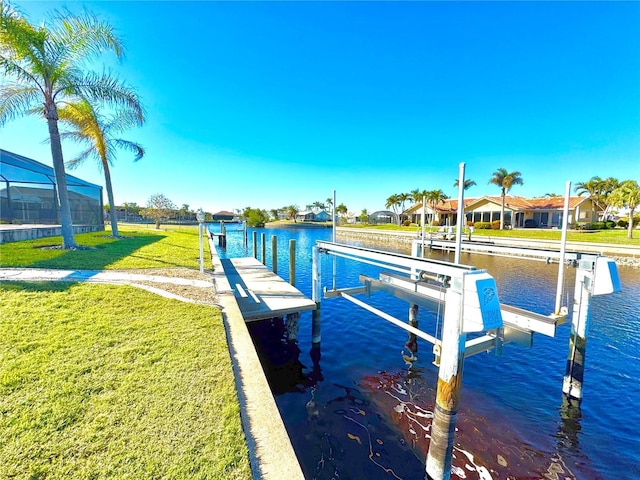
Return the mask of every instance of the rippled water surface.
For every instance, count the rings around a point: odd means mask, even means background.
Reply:
[[[501,357],[489,352],[465,359],[462,393],[457,426],[452,478],[481,479],[571,479],[640,480],[640,307],[640,271],[625,267],[619,267],[624,292],[594,298],[587,347],[584,398],[579,407],[563,402],[562,387],[570,334],[569,322],[559,327],[555,339],[536,334],[532,349],[508,343]],[[424,467],[437,375],[430,344],[418,341],[417,362],[407,363],[406,332],[343,299],[329,299],[322,302],[322,341],[320,349],[311,347],[311,313],[301,313],[297,341],[287,341],[287,325],[277,319],[253,323],[250,328],[278,405],[307,479],[424,479]],[[554,307],[558,266],[526,260],[462,254],[462,263],[486,269],[496,278],[500,301],[548,315]],[[311,248],[318,239],[331,240],[330,229],[258,229],[267,239],[267,266],[271,266],[271,235],[277,235],[279,275],[288,280],[288,239],[297,239],[296,286],[311,297]],[[337,259],[337,287],[357,286],[358,274],[377,276],[379,268]],[[407,318],[408,304],[377,292],[367,302],[399,318]],[[252,256],[250,229],[248,251],[242,247],[241,233],[228,229],[228,246],[222,257]],[[420,328],[432,334],[440,318],[438,310],[419,312]],[[575,271],[567,266],[565,299],[571,306]],[[323,282],[330,288],[332,268],[330,261],[323,261]],[[435,251],[432,258],[449,259]],[[403,246],[395,251],[408,253]]]

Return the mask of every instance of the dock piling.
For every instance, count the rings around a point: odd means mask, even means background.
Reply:
[[[591,285],[593,281],[593,277],[591,274],[591,269],[581,268],[584,265],[579,265],[576,275],[576,279],[569,351],[566,367],[566,371],[563,382],[563,393],[571,399],[575,399],[579,401],[582,399],[582,388],[584,377],[584,366],[586,351],[587,335],[589,326],[591,291]]]
[[[273,235],[272,235],[271,239],[272,261],[272,271],[277,274],[277,236]]]
[[[263,233],[261,233],[261,259],[260,259],[263,264],[266,265],[266,235],[263,231]]]
[[[257,245],[257,232],[254,230],[252,233],[253,254],[253,255],[256,260],[258,258]]]
[[[426,465],[427,480],[449,480],[452,460],[455,429],[462,376],[466,337],[462,329],[462,284],[457,278],[447,290],[445,299],[446,305],[442,330],[442,338],[435,407],[431,430],[431,439],[428,451]]]
[[[316,304],[316,309],[312,311],[312,344],[319,344],[321,341],[321,305],[322,293],[321,264],[320,249],[316,246],[312,246],[312,299]]]
[[[296,269],[296,239],[290,239],[289,244],[289,283],[295,287]]]

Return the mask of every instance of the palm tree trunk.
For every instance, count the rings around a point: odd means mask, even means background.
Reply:
[[[505,199],[505,195],[504,188],[501,197],[501,205],[500,224],[500,230],[503,230],[504,228],[504,215]]]
[[[53,165],[59,201],[59,209],[63,242],[63,248],[68,249],[77,247],[74,237],[71,213],[65,173],[64,162],[57,120],[57,113],[55,109],[55,104],[51,106],[46,106],[46,115],[49,131]]]
[[[105,178],[105,184],[107,192],[109,204],[113,212],[116,212],[113,193],[111,180],[108,162],[103,161],[103,167]],[[117,222],[117,214],[110,215],[112,231],[112,235],[115,237],[119,237]]]
[[[630,208],[629,211],[629,220],[627,236],[629,240],[633,238],[633,226],[634,210],[636,209]]]

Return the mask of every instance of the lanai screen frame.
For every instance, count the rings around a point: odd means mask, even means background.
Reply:
[[[60,224],[59,215],[59,203],[53,168],[31,159],[0,148],[0,222],[18,224]],[[102,193],[103,187],[66,174],[67,187],[70,203],[72,221],[73,225],[104,225]]]

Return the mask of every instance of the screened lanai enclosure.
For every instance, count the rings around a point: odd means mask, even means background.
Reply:
[[[0,149],[0,180],[2,184],[0,188],[0,222],[16,224],[48,224],[55,225],[60,223],[56,183],[53,168],[23,156]],[[85,181],[67,174],[66,179],[73,225],[103,225],[102,187]]]

